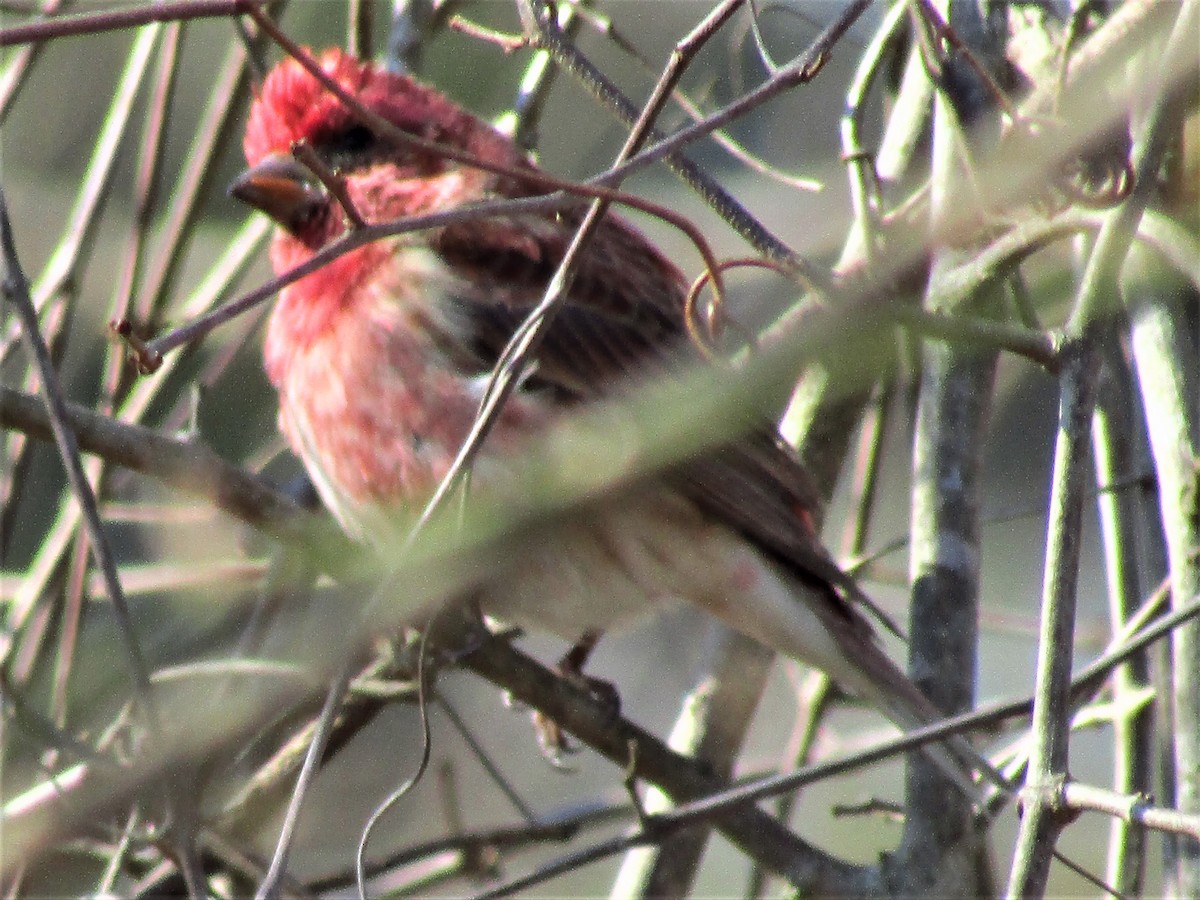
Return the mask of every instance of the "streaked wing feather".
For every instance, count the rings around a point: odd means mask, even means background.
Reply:
[[[624,222],[609,218],[602,223],[588,252],[581,259],[567,304],[559,311],[538,353],[540,379],[581,399],[595,397],[630,376],[665,364],[670,353],[683,350],[682,275]],[[463,276],[461,297],[450,315],[459,321],[447,323],[451,329],[467,326],[481,371],[490,370],[502,348],[530,311],[531,298],[539,297],[556,270],[580,216],[578,211],[564,213],[559,221],[530,216],[511,223],[509,228],[496,228],[496,221],[466,222],[446,229],[435,238],[434,247]],[[506,237],[515,231],[528,235],[528,241],[519,245]]]
[[[586,400],[602,396],[629,378],[670,370],[684,359],[697,359],[685,336],[683,322],[684,277],[632,228],[610,217],[599,228],[590,252],[583,256],[568,302],[558,313],[539,350],[534,385],[552,388],[567,399]],[[792,449],[781,441],[772,423],[765,422],[741,440],[678,466],[668,476],[694,502],[754,542],[801,579],[834,589],[837,598],[864,599],[820,544],[807,511],[820,508],[821,496]],[[539,297],[557,267],[580,214],[567,212],[559,221],[521,219],[520,228],[535,239],[522,247],[502,237],[513,230],[467,222],[445,230],[435,241],[435,249],[466,277],[448,312],[447,329],[469,334],[475,371],[489,371],[510,337],[530,311],[530,297]],[[843,615],[849,610],[835,601]]]

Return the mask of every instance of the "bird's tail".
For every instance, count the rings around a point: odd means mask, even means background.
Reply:
[[[845,686],[880,710],[903,731],[907,732],[934,724],[945,717],[869,635],[855,641],[854,652],[848,655],[856,665],[858,677],[842,675]],[[981,810],[987,801],[983,782],[990,782],[1006,793],[1012,792],[1011,786],[1001,773],[962,735],[952,735],[939,741],[923,745],[921,751]]]

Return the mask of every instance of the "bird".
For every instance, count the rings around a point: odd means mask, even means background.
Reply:
[[[389,236],[354,249],[283,288],[270,316],[264,344],[265,370],[279,397],[279,425],[333,515],[353,538],[372,544],[393,511],[425,501],[449,469],[478,412],[481,380],[491,372],[510,337],[540,300],[584,213],[571,209],[461,219],[437,228]],[[579,669],[598,638],[674,598],[691,603],[773,650],[818,668],[907,731],[941,717],[935,707],[886,653],[865,613],[867,597],[824,547],[814,525],[821,495],[798,456],[766,416],[746,433],[580,513],[508,564],[482,574],[475,594],[483,611],[521,626],[555,634],[574,645],[567,657]],[[361,223],[376,224],[420,214],[449,212],[480,201],[538,195],[537,165],[508,137],[424,83],[333,47],[313,56],[322,71],[366,108],[422,144],[396,142],[342,102],[293,57],[285,58],[267,75],[251,104],[243,144],[248,167],[229,189],[233,196],[268,214],[279,225],[269,255],[279,275],[301,264]],[[477,460],[474,479],[502,477],[507,462],[536,448],[538,435],[566,415],[619,395],[631,385],[700,361],[703,355],[688,337],[685,275],[634,226],[612,212],[604,216],[579,260],[570,292],[538,348],[532,369],[500,412]],[[925,749],[960,784],[971,785],[969,763],[945,745]],[[462,160],[463,152],[493,165],[489,171]]]

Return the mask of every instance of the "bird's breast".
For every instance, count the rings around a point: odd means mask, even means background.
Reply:
[[[831,630],[832,616],[816,612],[824,600],[818,590],[790,578],[742,537],[705,514],[696,505],[661,482],[650,482],[621,492],[570,516],[511,555],[512,563],[491,572],[479,592],[483,610],[526,627],[549,631],[569,641],[624,625],[669,601],[683,601],[706,611],[760,643],[829,672],[855,690],[867,691],[869,685],[843,652],[842,646]]]
[[[368,522],[393,507],[425,498],[445,475],[476,418],[479,404],[478,384],[453,370],[425,327],[423,311],[443,287],[431,262],[406,251],[388,257],[355,291],[345,292],[336,302],[315,293],[307,278],[286,289],[272,315],[264,348],[267,372],[280,394],[280,426],[292,447],[301,457],[327,505],[349,531],[361,538],[370,538]],[[488,454],[512,448],[541,418],[532,398],[517,397],[506,408],[488,440]]]
[[[623,492],[587,508],[575,511],[512,555],[514,563],[493,572],[481,589],[480,602],[486,612],[527,627],[550,632],[573,642],[586,632],[602,632],[628,623],[665,602],[675,600],[699,600],[699,594],[728,596],[734,590],[732,566],[739,542],[729,531],[705,518],[691,502],[658,483]]]

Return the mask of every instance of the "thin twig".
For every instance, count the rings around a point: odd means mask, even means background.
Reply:
[[[1114,635],[1134,611],[1138,593],[1138,565],[1135,535],[1138,525],[1135,495],[1131,491],[1105,489],[1118,482],[1136,466],[1134,411],[1135,406],[1130,385],[1132,374],[1119,343],[1117,327],[1106,330],[1103,347],[1104,361],[1092,428],[1092,452],[1098,485],[1097,506],[1105,564],[1110,626]],[[1129,698],[1149,685],[1149,659],[1143,653],[1115,671],[1112,680],[1113,705],[1118,711],[1113,718],[1113,788],[1125,794],[1146,793],[1153,787],[1153,709],[1130,704]],[[1143,893],[1147,844],[1144,830],[1115,817],[1110,825],[1106,880],[1124,893],[1136,896]]]
[[[737,201],[724,187],[680,153],[665,153],[667,166],[711,206],[733,229],[764,255],[791,265],[803,267],[807,276],[816,277],[810,266],[801,262],[793,250],[768,230]],[[640,110],[630,101],[556,29],[552,28],[548,17],[533,14],[532,19],[538,27],[537,40],[538,46],[551,52],[562,67],[574,74],[586,90],[615,112],[624,123],[633,124]],[[654,131],[652,138],[660,141],[661,135]]]
[[[348,13],[348,28],[347,43],[348,51],[353,55],[361,59],[370,59],[372,55],[372,34],[373,26],[372,5],[375,0],[349,0]]]
[[[861,123],[867,108],[866,101],[868,92],[879,75],[883,52],[904,20],[907,9],[906,4],[896,3],[888,13],[860,58],[853,78],[847,90],[846,108],[840,123],[842,157],[848,166],[851,206],[854,214],[857,237],[861,243],[863,259],[869,263],[873,260],[877,247],[879,219],[879,206],[878,175],[873,164],[873,157],[864,150],[861,141]]]
[[[353,230],[337,241],[325,247],[306,262],[272,279],[261,286],[165,335],[144,344],[139,355],[140,363],[154,370],[172,350],[189,344],[268,299],[289,285],[351,251],[379,239],[428,228],[436,228],[472,217],[519,212],[544,212],[568,207],[578,202],[572,198],[550,195],[542,197],[485,201],[448,212],[412,217]]]
[[[1090,421],[1093,412],[1099,356],[1094,333],[1090,330],[1072,338],[1064,348],[1060,390],[1060,422],[1051,494],[1034,711],[1033,739],[1025,786],[1022,792],[1023,816],[1008,889],[1008,896],[1041,896],[1059,832],[1071,820],[1060,807],[1058,791],[1067,772],[1070,729],[1070,664],[1072,655],[1084,485],[1084,473]],[[1088,270],[1097,269],[1094,255]]]
[[[432,625],[428,623],[422,631],[417,650],[417,666],[416,677],[421,733],[421,751],[418,763],[412,775],[390,793],[375,809],[362,829],[355,853],[355,880],[360,900],[366,900],[366,851],[371,834],[384,815],[414,788],[422,779],[430,761],[432,749],[432,742],[429,717],[429,689],[426,670],[429,636]],[[331,710],[330,719],[334,716]]]
[[[151,329],[157,328],[170,292],[181,270],[187,245],[200,219],[201,203],[218,174],[221,157],[219,149],[227,144],[237,121],[238,105],[234,101],[244,88],[247,77],[247,64],[250,54],[246,47],[239,44],[231,47],[215,71],[207,105],[196,125],[192,141],[187,151],[187,164],[170,188],[171,202],[162,229],[160,251],[149,265],[141,285],[134,315],[139,326]],[[252,38],[251,49],[261,47],[266,38],[260,33]]]
[[[1106,306],[1144,210],[1152,197],[1153,178],[1176,126],[1180,109],[1170,99],[1179,93],[1163,83],[1159,67],[1146,65],[1161,78],[1147,86],[1153,102],[1138,129],[1133,157],[1137,183],[1129,198],[1106,218],[1088,261],[1067,328],[1070,349],[1065,355],[1060,443],[1051,508],[1061,519],[1053,518],[1047,555],[1044,624],[1038,667],[1038,725],[1030,761],[1030,792],[1018,839],[1009,887],[1012,897],[1042,893],[1054,844],[1064,824],[1058,790],[1066,773],[1069,718],[1065,714],[1078,559],[1081,466],[1086,434],[1093,410],[1098,349],[1094,346],[1098,319],[1108,314]],[[1200,8],[1200,2],[1191,0],[1181,9],[1164,55],[1168,59],[1176,58],[1185,42],[1192,41],[1191,24]]]
[[[256,900],[264,900],[278,896],[280,884],[286,874],[288,860],[302,804],[315,777],[342,700],[345,696],[354,667],[353,656],[347,656],[331,683],[298,778],[287,808],[270,866],[255,894]]]
[[[179,22],[203,18],[226,17],[246,12],[250,7],[271,2],[271,0],[180,0],[176,2],[151,3],[123,9],[56,17],[0,29],[0,47],[44,41],[66,37],[96,34],[114,30],[123,30],[154,23]]]
[[[1145,794],[1125,794],[1109,789],[1088,785],[1069,779],[1062,789],[1062,803],[1071,810],[1091,810],[1104,813],[1126,822],[1135,823],[1147,828],[1176,833],[1200,840],[1200,815],[1190,814],[1175,809],[1156,807]]]
[[[532,808],[523,800],[509,780],[505,778],[499,766],[474,734],[468,723],[444,694],[438,693],[435,698],[453,726],[493,782],[523,819],[531,826],[539,825],[539,817]]]
[[[914,0],[924,20],[929,23],[937,36],[947,41],[961,56],[986,88],[989,95],[996,106],[1000,108],[1013,123],[1020,122],[1020,112],[1009,98],[994,76],[982,62],[973,48],[969,46],[951,25],[945,21],[940,12],[930,0]]]
[[[454,489],[478,452],[504,404],[517,386],[528,361],[534,358],[542,340],[569,297],[577,263],[609,207],[610,199],[598,196],[586,212],[546,289],[543,297],[514,333],[498,358],[480,404],[480,410],[452,463],[425,508],[416,528],[420,529],[441,506]],[[653,124],[690,59],[732,13],[737,4],[730,0],[719,6],[680,44],[618,153],[617,166],[632,155],[653,130]],[[715,292],[722,296],[720,268],[709,266]]]
[[[620,180],[674,154],[685,146],[709,134],[790,89],[811,80],[819,71],[835,45],[870,5],[869,0],[852,0],[814,41],[806,51],[762,85],[720,110],[637,153],[628,161],[606,173],[605,179]],[[819,285],[824,279],[809,264],[800,267],[804,278]],[[767,249],[768,255],[798,265],[799,261],[790,253],[782,256]]]
[[[315,523],[316,517],[302,510],[297,503],[258,478],[223,460],[198,442],[163,436],[155,430],[110,419],[83,407],[68,403],[63,406],[63,419],[83,451],[101,455],[111,462],[154,477],[175,488],[210,501],[216,506],[278,537],[292,539]],[[32,396],[0,385],[0,427],[19,429],[39,439],[48,438],[52,432],[52,419]]]
[[[95,562],[102,573],[116,616],[120,635],[138,702],[152,731],[158,732],[160,720],[150,686],[149,671],[137,638],[129,608],[123,594],[113,557],[99,516],[95,498],[84,471],[74,433],[70,426],[59,380],[39,328],[37,315],[17,253],[6,201],[0,190],[0,249],[4,263],[3,292],[8,301],[14,304],[41,382],[48,418],[66,471],[68,482],[81,510]]]
[[[518,145],[527,151],[536,148],[538,131],[544,109],[560,69],[552,55],[543,50],[538,50],[527,64],[511,114],[502,117],[496,125],[503,133],[510,134]],[[571,3],[562,3],[557,8],[557,27],[569,38],[576,33],[580,24],[579,7]],[[527,39],[523,35],[521,40],[528,45]]]

